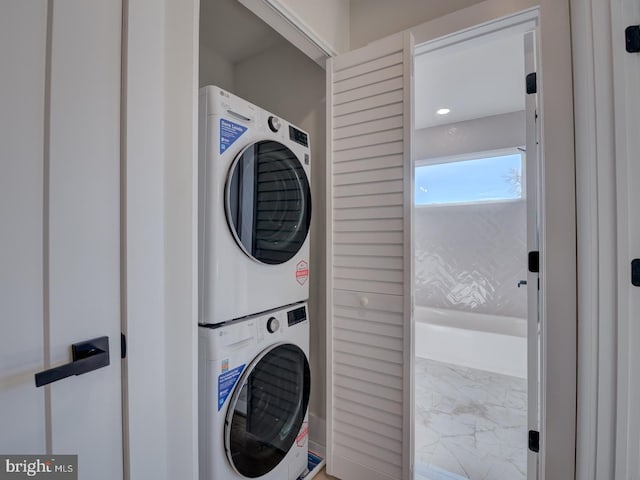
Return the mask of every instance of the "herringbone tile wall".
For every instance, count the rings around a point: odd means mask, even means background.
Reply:
[[[525,288],[517,288],[518,281],[526,278],[526,202],[522,200],[504,202],[443,206],[429,206],[417,207],[415,213],[415,297],[416,305],[522,318],[526,318],[527,300]]]

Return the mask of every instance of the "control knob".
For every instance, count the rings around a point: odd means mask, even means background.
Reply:
[[[268,125],[271,131],[276,132],[278,132],[281,127],[281,124],[280,119],[274,116],[270,116],[268,119]]]
[[[267,329],[269,333],[275,333],[279,328],[279,321],[276,317],[272,317],[268,319],[267,324]]]

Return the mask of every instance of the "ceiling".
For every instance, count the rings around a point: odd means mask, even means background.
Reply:
[[[511,112],[525,110],[524,75],[524,58],[523,35],[511,33],[507,35],[494,35],[448,46],[434,51],[418,55],[415,60],[415,128],[420,129]],[[446,115],[438,115],[434,112],[441,108],[450,108],[450,113]]]
[[[200,36],[201,44],[216,52],[233,64],[244,60],[287,41],[258,17],[236,0],[200,0]]]

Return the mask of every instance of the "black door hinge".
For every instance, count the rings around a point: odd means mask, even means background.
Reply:
[[[533,94],[537,93],[537,76],[536,72],[534,72],[527,75],[526,76],[526,93],[529,94]]]
[[[124,334],[122,332],[121,334],[121,357],[122,359],[126,358],[127,349],[126,338]]]
[[[631,263],[631,282],[633,286],[640,287],[640,259],[634,259]]]
[[[640,25],[634,25],[632,26],[628,26],[625,30],[625,43],[626,51],[630,53],[636,53],[640,52]]]
[[[533,452],[538,453],[540,448],[539,443],[539,432],[534,430],[529,430],[528,435],[528,446],[529,450]]]
[[[532,251],[528,253],[528,268],[529,272],[535,273],[539,273],[539,252],[537,251]]]

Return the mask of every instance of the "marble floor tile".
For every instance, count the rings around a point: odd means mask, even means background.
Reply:
[[[526,480],[527,402],[526,380],[474,369],[456,366],[416,357],[415,406],[416,420],[415,437],[416,453],[415,457],[416,469],[424,480],[454,479],[459,480]]]

